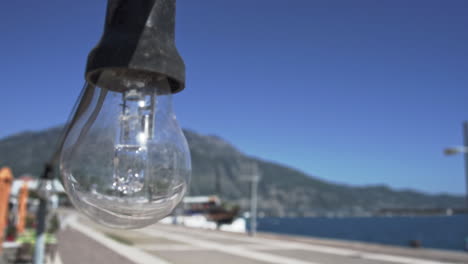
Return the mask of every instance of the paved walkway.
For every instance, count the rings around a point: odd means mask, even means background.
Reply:
[[[109,236],[117,231],[109,229],[107,232],[97,225],[87,220],[83,223],[79,222],[76,214],[67,217],[65,221],[63,230],[59,236],[59,244],[65,244],[59,247],[59,254],[65,264],[92,264],[96,263],[123,264],[169,264],[169,263],[136,247],[119,242]],[[94,228],[89,227],[94,225]]]
[[[456,252],[432,250],[420,250],[327,240],[289,237],[270,235],[263,235],[253,238],[244,235],[163,225],[156,225],[140,230],[114,230],[104,228],[82,218],[75,218],[68,222],[69,229],[63,232],[60,237],[60,245],[59,252],[65,264],[89,263],[136,264],[192,264],[196,263],[211,264],[306,264],[431,264],[455,264],[468,263],[468,254],[461,252]],[[117,242],[122,241],[133,246]]]
[[[364,245],[351,247],[349,242],[341,243],[337,242],[332,245],[321,244],[308,239],[292,240],[286,240],[280,236],[266,237],[262,236],[253,238],[220,232],[198,230],[169,226],[158,225],[139,231],[141,235],[154,237],[172,241],[172,244],[156,245],[152,244],[140,245],[144,249],[157,255],[162,256],[178,264],[193,263],[193,259],[203,260],[207,258],[212,260],[204,263],[219,263],[220,259],[225,264],[227,259],[233,263],[270,263],[309,264],[356,263],[371,264],[398,263],[405,264],[468,263],[468,254],[441,251],[401,249],[395,247],[373,246],[379,250],[370,250]]]
[[[94,263],[125,264],[136,264],[133,262],[100,243],[77,230],[70,228],[64,229],[66,230],[61,231],[58,237],[59,245],[58,252],[59,250],[59,257],[64,264],[90,264]]]

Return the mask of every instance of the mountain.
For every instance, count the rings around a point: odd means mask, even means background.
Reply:
[[[397,191],[385,186],[370,186],[362,187],[331,183],[316,178],[294,169],[278,164],[247,156],[220,137],[201,135],[191,131],[184,130],[191,150],[193,171],[190,189],[190,195],[206,195],[219,193],[223,199],[238,204],[244,209],[248,208],[250,195],[249,168],[250,164],[256,164],[261,178],[259,185],[259,213],[269,216],[361,216],[370,215],[381,209],[390,208],[420,208],[459,208],[464,207],[464,200],[462,196],[444,195],[431,195],[409,190]],[[44,163],[53,151],[53,147],[60,136],[61,128],[57,127],[43,131],[37,132],[23,132],[0,140],[0,166],[10,166],[16,176],[27,174],[35,176],[40,174]]]

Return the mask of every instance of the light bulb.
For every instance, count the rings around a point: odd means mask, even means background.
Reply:
[[[73,204],[81,211],[99,223],[112,227],[123,228],[140,228],[156,222],[169,214],[182,199],[188,187],[191,171],[191,165],[189,149],[183,133],[172,110],[170,79],[161,76],[156,77],[134,72],[130,73],[109,70],[101,73],[96,85],[86,87],[73,119],[69,125],[68,132],[63,144],[60,159],[60,169],[66,190]]]

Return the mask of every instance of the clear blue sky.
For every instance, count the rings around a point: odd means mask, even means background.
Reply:
[[[464,183],[462,157],[443,157],[443,147],[461,144],[461,121],[468,119],[468,1],[390,0],[385,1],[239,0],[234,1],[206,0],[178,0],[177,43],[187,65],[187,89],[174,97],[176,112],[183,126],[202,133],[219,135],[232,143],[245,153],[286,164],[329,181],[362,185],[383,183],[398,188],[409,188],[432,192],[464,193]],[[57,0],[53,1],[5,1],[0,8],[0,67],[1,85],[0,138],[20,131],[43,129],[64,122],[81,89],[87,53],[98,41],[102,31],[106,0]]]

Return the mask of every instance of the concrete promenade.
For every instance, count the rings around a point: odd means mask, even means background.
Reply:
[[[419,249],[409,249],[405,248],[329,240],[262,234],[252,238],[245,235],[195,229],[158,224],[144,229],[127,231],[107,229],[97,225],[83,217],[73,214],[66,217],[65,227],[59,237],[59,257],[64,264],[94,263],[129,264],[191,264],[195,263],[247,264],[342,264],[431,264],[468,263],[468,253],[437,250]]]

